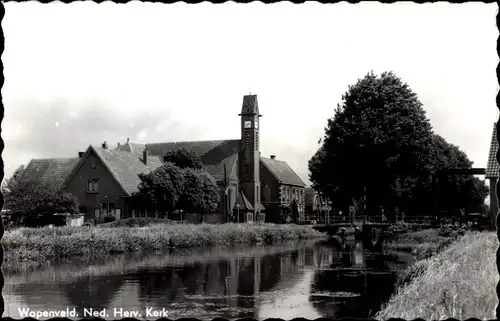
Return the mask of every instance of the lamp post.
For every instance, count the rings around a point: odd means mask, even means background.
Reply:
[[[180,212],[181,216],[181,224],[183,221],[183,211],[181,208]]]
[[[239,210],[240,206],[241,205],[237,204],[237,223],[239,223],[240,214]]]

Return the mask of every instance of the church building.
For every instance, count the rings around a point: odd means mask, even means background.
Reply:
[[[100,218],[111,215],[117,219],[141,216],[158,216],[158,213],[145,213],[141,208],[133,208],[129,197],[135,192],[140,181],[138,174],[149,172],[161,166],[163,156],[168,152],[183,148],[200,158],[206,171],[214,177],[220,190],[220,204],[217,213],[203,213],[203,222],[253,222],[257,221],[278,222],[279,208],[295,203],[299,221],[304,218],[305,206],[305,184],[286,162],[276,159],[275,154],[268,157],[262,157],[260,151],[260,116],[257,95],[245,95],[239,116],[241,128],[241,139],[195,141],[138,143],[128,140],[114,148],[109,148],[105,142],[100,146],[89,146],[86,152],[80,152],[78,158],[66,159],[32,160],[26,169],[40,177],[57,177],[62,188],[78,197],[87,218]],[[52,161],[57,165],[46,165]]]

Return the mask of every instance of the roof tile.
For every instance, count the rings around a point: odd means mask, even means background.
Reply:
[[[300,178],[286,162],[268,158],[262,157],[261,156],[261,160],[266,167],[271,171],[282,184],[290,185],[301,186],[305,187],[306,185]]]
[[[50,159],[32,159],[22,173],[23,177],[36,181],[50,184],[57,188],[61,188],[66,179],[68,178],[72,171],[79,162],[80,158],[52,158]]]
[[[185,149],[200,158],[207,172],[209,173],[219,182],[224,180],[224,164],[228,171],[232,168],[239,150],[239,139],[231,140],[218,140],[196,141],[168,142],[147,144],[149,154],[161,158],[169,152],[177,150],[181,148]],[[131,142],[118,146],[117,150],[126,151],[142,154],[146,144],[132,143]]]
[[[150,172],[161,166],[162,162],[159,158],[152,155],[148,156],[147,166],[142,159],[142,155],[140,156],[136,153],[125,152],[117,150],[104,149],[100,147],[92,146],[101,159],[108,167],[113,175],[122,186],[126,192],[130,195],[138,190],[137,188],[140,182],[138,174]]]

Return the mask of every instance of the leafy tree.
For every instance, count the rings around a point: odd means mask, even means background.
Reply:
[[[485,183],[472,175],[444,175],[439,177],[439,199],[440,207],[452,212],[457,212],[459,208],[465,208],[471,211],[479,211],[489,191]],[[441,170],[456,168],[472,168],[473,162],[469,160],[466,155],[458,146],[448,143],[442,136],[434,135],[434,155],[432,165],[434,174]]]
[[[171,214],[177,207],[181,196],[184,190],[184,175],[182,170],[173,164],[167,162],[152,172],[145,174],[139,174],[140,182],[138,188],[138,192],[133,195],[135,202],[140,205],[149,209],[153,209],[167,212]]]
[[[279,216],[278,214],[279,219],[277,223],[287,223],[290,216],[292,210],[290,204],[280,204],[278,208],[278,210]]]
[[[43,219],[47,219],[56,213],[69,213],[73,214],[79,212],[79,203],[77,197],[69,193],[63,191],[55,187],[51,184],[32,180],[27,177],[15,173],[6,183],[3,187],[3,192],[6,206],[10,211],[14,218],[25,222],[26,225],[40,225]]]
[[[219,189],[214,178],[208,173],[203,171],[190,168],[185,168],[183,172],[185,182],[183,191],[180,197],[179,207],[189,213],[201,213],[214,212],[217,208],[220,200]]]
[[[386,203],[394,200],[393,186],[399,181],[401,187],[406,186],[404,177],[417,177],[430,174],[431,169],[428,161],[432,142],[432,128],[417,96],[410,88],[391,72],[386,72],[378,76],[371,72],[353,86],[349,86],[348,90],[342,97],[342,102],[337,107],[334,117],[328,120],[322,145],[309,162],[310,178],[315,188],[345,206],[351,198],[360,198],[364,193],[363,188],[366,187],[367,201],[367,208],[375,209],[382,203]],[[404,188],[399,193],[406,193]]]
[[[181,209],[189,213],[201,213],[212,212],[217,209],[219,202],[219,189],[214,178],[210,174],[199,169],[188,167],[182,169],[172,163],[167,162],[157,169],[147,174],[139,174],[140,182],[138,188],[138,192],[133,195],[134,200],[136,204],[149,209],[158,210],[172,214],[173,210]]]
[[[168,152],[163,158],[164,162],[169,162],[177,166],[182,169],[186,168],[203,169],[203,164],[200,159],[193,153],[183,148],[181,148],[176,150]]]
[[[345,208],[350,204],[352,199],[359,199],[364,193],[363,188],[366,187],[368,213],[373,212],[380,205],[385,205],[389,217],[394,207],[398,207],[409,215],[424,215],[432,213],[435,194],[432,177],[441,170],[451,168],[471,168],[472,163],[464,152],[438,135],[434,134],[420,102],[410,88],[392,73],[384,73],[379,77],[370,72],[366,77],[360,80],[343,96],[334,116],[328,123],[322,145],[309,162],[310,177],[314,187],[332,198],[336,208]],[[440,179],[438,201],[442,208],[452,211],[465,207],[471,211],[479,210],[489,192],[484,182],[472,176],[452,175]]]
[[[14,172],[12,176],[9,178],[4,180],[1,187],[2,189],[2,193],[4,193],[8,192],[8,189],[13,187],[16,183],[16,182],[20,180],[20,178],[24,171],[25,167],[24,165],[20,165]],[[7,190],[4,189],[8,188],[7,189]]]

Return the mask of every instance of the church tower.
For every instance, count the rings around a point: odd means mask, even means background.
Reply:
[[[241,113],[241,135],[239,155],[239,173],[240,187],[242,191],[254,208],[254,221],[257,213],[260,207],[260,164],[259,131],[259,117],[262,117],[259,113],[258,103],[256,95],[244,95]]]

